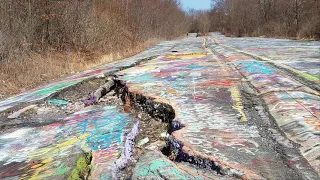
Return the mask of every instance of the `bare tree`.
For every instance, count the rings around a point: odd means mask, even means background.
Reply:
[[[92,51],[111,52],[121,51],[135,46],[138,44],[153,38],[164,39],[168,39],[173,38],[185,33],[188,28],[188,17],[182,10],[178,1],[174,0],[87,0],[76,1],[62,0],[58,1],[54,0],[0,0],[0,62],[10,61],[20,54],[34,52],[46,52],[54,49],[58,51],[77,51],[88,52]]]
[[[274,36],[297,37],[317,38],[317,34],[320,30],[319,24],[320,18],[319,20],[320,12],[319,8],[320,0],[239,0],[212,0],[212,8],[209,14],[210,14],[211,29],[228,34],[232,34],[236,36],[261,36],[259,35]]]

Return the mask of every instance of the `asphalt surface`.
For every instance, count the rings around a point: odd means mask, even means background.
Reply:
[[[117,174],[126,166],[130,166],[132,179],[304,179],[320,179],[320,105],[319,84],[320,42],[315,42],[262,38],[230,38],[214,33],[207,37],[190,37],[177,41],[170,41],[159,44],[131,58],[81,73],[65,79],[5,100],[0,101],[2,131],[0,135],[0,178],[25,179],[66,179],[74,172],[78,157],[82,154],[91,152],[93,157],[91,164],[91,179],[109,179],[124,178]],[[122,110],[125,106],[118,105],[114,106],[102,103],[84,108],[81,97],[69,98],[59,95],[66,90],[71,96],[79,92],[69,87],[74,85],[113,73],[117,75],[124,82],[129,93],[149,98],[153,107],[150,111],[158,111],[159,103],[169,105],[173,108],[175,117],[168,122],[178,122],[184,127],[175,129],[168,138],[159,138],[158,142],[139,147],[144,151],[137,156],[131,155],[135,148],[130,145],[139,119]],[[58,106],[47,103],[52,99],[67,100],[67,105]],[[7,118],[12,112],[20,112],[13,118]],[[92,91],[97,86],[80,91]],[[139,101],[134,96],[132,102]],[[29,123],[29,127],[20,126]]]

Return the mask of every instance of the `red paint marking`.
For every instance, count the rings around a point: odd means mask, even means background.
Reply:
[[[201,131],[208,132],[206,131],[210,131],[210,130],[207,126],[206,128],[201,129]]]
[[[5,167],[1,167],[0,172],[0,179],[9,177],[13,177],[28,173],[28,169],[30,169],[29,163],[22,162],[18,163],[14,162],[4,166]]]
[[[288,161],[287,162],[288,166],[292,167],[295,163],[296,162],[290,160]]]
[[[47,126],[50,127],[59,127],[63,125],[60,123],[54,123]]]
[[[199,101],[207,99],[204,97],[199,95],[195,95],[195,96],[190,97],[196,101]]]
[[[219,143],[212,142],[211,145],[213,148],[229,148],[229,147],[224,145],[220,145]]]
[[[109,159],[115,156],[115,153],[117,153],[118,146],[116,146],[114,147],[102,150],[97,150],[95,154],[94,155],[94,162],[97,163],[104,163],[109,161]]]
[[[231,87],[234,83],[230,80],[215,80],[211,81],[212,80],[208,81],[207,81],[203,83],[198,84],[195,86],[202,86],[200,87],[209,86],[216,86]]]

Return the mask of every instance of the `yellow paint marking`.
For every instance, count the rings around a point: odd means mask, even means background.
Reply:
[[[224,64],[223,66],[223,70],[224,76],[227,76],[225,77],[229,76],[229,72],[226,70],[226,66]]]
[[[172,55],[167,56],[166,58],[171,59],[186,58],[201,57],[205,56],[208,54],[206,53],[193,53],[191,54],[186,54]]]
[[[49,159],[44,159],[41,163],[42,166],[38,168],[35,168],[35,171],[33,175],[28,179],[33,180],[43,179],[45,178],[53,175],[55,173],[51,172],[39,175],[41,172],[45,171],[50,168],[50,164],[48,164],[54,160],[51,158],[47,158]]]
[[[57,145],[53,147],[40,149],[40,150],[31,153],[29,161],[37,157],[41,158],[43,156],[48,155],[48,153],[55,153],[69,146],[74,144],[80,140],[83,139],[87,138],[90,135],[87,133],[84,134],[78,137],[74,138],[62,143]]]
[[[232,97],[235,102],[234,106],[232,107],[240,113],[242,117],[241,117],[240,121],[247,121],[246,115],[245,114],[243,110],[243,105],[240,98],[240,93],[237,87],[235,86],[236,87],[232,87],[231,92]]]
[[[88,137],[90,135],[87,133],[85,134],[84,134],[76,138],[74,138],[70,140],[57,145],[56,147],[60,149],[64,148],[73,144],[82,139],[84,139]]]
[[[177,91],[171,89],[167,89],[169,90],[165,91],[176,96],[178,95]]]
[[[207,48],[207,38],[204,38],[203,47],[203,48]]]
[[[229,76],[229,72],[227,70],[228,67],[226,65],[223,61],[222,62],[220,58],[217,58],[217,60],[219,64],[219,65],[223,66],[221,67],[224,74],[224,76],[227,76],[225,77]]]
[[[136,85],[138,86],[145,87],[149,86],[148,87],[152,86],[156,86],[158,84],[154,83],[142,83],[140,84]]]
[[[50,154],[59,152],[61,150],[76,143],[81,140],[86,138],[90,135],[87,133],[84,134],[78,137],[74,138],[62,143],[50,148],[45,148],[35,152],[33,152],[34,157],[32,154],[30,160],[35,158],[35,156],[40,158]],[[49,158],[42,160],[42,162],[31,167],[35,170],[35,171],[30,179],[32,180],[36,180],[45,178],[53,175],[55,173],[50,171],[46,173],[44,172],[48,170],[49,170],[52,164],[50,164],[53,160],[52,156],[51,158],[50,156]],[[39,176],[40,173],[44,173],[40,175]],[[25,177],[26,175],[22,176]]]
[[[35,169],[42,166],[42,164],[37,164],[33,166],[30,168]]]

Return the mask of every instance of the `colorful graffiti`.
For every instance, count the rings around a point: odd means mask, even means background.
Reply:
[[[111,169],[111,164],[116,161],[118,156],[122,151],[125,138],[125,134],[130,128],[130,124],[133,120],[131,116],[127,114],[123,114],[119,109],[113,106],[107,106],[102,108],[88,107],[81,111],[77,112],[70,116],[65,118],[60,122],[38,127],[28,127],[16,129],[9,129],[1,132],[0,139],[0,149],[1,153],[0,160],[0,178],[40,179],[45,178],[56,179],[60,179],[69,175],[76,162],[77,157],[81,155],[85,152],[93,152],[93,157],[92,168],[94,169],[103,164],[109,164]]]
[[[249,160],[259,156],[261,158],[269,159],[275,162],[279,161],[273,153],[264,150],[265,146],[260,137],[257,127],[244,123],[249,121],[244,107],[239,89],[243,75],[235,70],[236,65],[231,66],[227,57],[221,57],[209,54],[201,57],[192,57],[180,55],[169,55],[152,60],[142,65],[123,71],[122,80],[128,83],[129,89],[149,96],[157,97],[168,100],[175,108],[177,118],[175,118],[187,127],[174,133],[175,137],[187,144],[201,153],[214,157],[218,157],[221,160],[232,164],[240,168],[242,163],[247,165],[243,169],[255,169],[258,175],[261,170]],[[242,63],[249,67],[245,73],[273,73],[274,70],[257,62],[250,63]],[[191,47],[192,51],[198,51],[201,55],[203,52],[202,43],[199,39],[198,44],[194,43]],[[280,174],[281,168],[266,168],[262,171],[269,172],[275,172]],[[242,55],[240,59],[245,59]],[[238,156],[245,157],[239,159]],[[277,167],[282,167],[279,163]],[[260,65],[260,69],[256,68]]]
[[[185,168],[189,170],[189,171],[180,170],[182,169],[181,167],[177,167],[177,165],[172,162],[165,157],[165,156],[158,152],[153,151],[149,151],[141,157],[134,170],[132,179],[163,179],[163,177],[168,178],[166,179],[181,180],[193,180],[212,179],[200,173],[195,169],[194,168],[194,172],[190,171],[190,168]]]
[[[284,39],[262,38],[230,38],[220,35],[216,33],[212,33],[211,36],[215,41],[222,44],[236,49],[247,54],[269,61],[284,67],[296,73],[302,77],[309,80],[319,83],[320,81],[320,70],[319,66],[320,54],[320,43],[316,41],[301,41]]]
[[[146,63],[121,72],[122,73],[121,80],[125,81],[131,91],[162,99],[172,104],[176,112],[176,119],[186,126],[182,129],[173,133],[174,137],[186,144],[191,148],[205,155],[213,157],[218,157],[221,161],[229,163],[239,169],[249,169],[258,174],[265,173],[271,178],[275,178],[274,174],[278,174],[276,178],[284,178],[290,170],[284,168],[286,164],[282,163],[273,150],[267,150],[268,145],[261,139],[258,128],[250,123],[252,120],[244,106],[240,90],[242,88],[241,84],[244,77],[248,77],[248,79],[253,81],[256,75],[265,75],[271,77],[270,81],[274,82],[274,86],[283,89],[292,84],[293,87],[301,85],[295,82],[286,76],[284,77],[277,74],[277,70],[263,63],[256,61],[250,57],[225,51],[220,47],[214,50],[219,52],[223,55],[215,55],[208,51],[206,56],[197,57],[199,56],[190,57],[190,52],[197,54],[206,54],[202,46],[202,41],[199,40],[189,45],[187,40],[185,46],[174,47],[177,52],[183,52],[179,48],[184,49],[190,48],[185,55],[180,54],[176,55],[169,54],[150,61]],[[261,90],[260,92],[267,92],[272,91],[267,85],[263,84],[256,88]],[[263,159],[267,159],[273,162],[281,162],[265,167],[262,163]]]
[[[319,132],[320,134],[319,122],[320,100],[319,93],[298,82],[288,75],[274,67],[269,66],[266,62],[260,62],[249,57],[236,60],[233,58],[228,61],[231,62],[236,66],[240,73],[246,77],[258,92],[260,96],[264,99],[269,109],[271,114],[275,119],[280,128],[283,130],[289,139],[301,145],[300,150],[302,154],[315,169],[319,173],[320,171],[319,166],[320,162],[319,159],[320,155],[319,146],[320,139]],[[218,46],[211,47],[217,52],[221,54],[229,53],[229,57],[231,52],[225,48]],[[238,51],[232,52],[233,56],[240,56]],[[289,142],[280,137],[281,141],[287,144]],[[296,164],[296,166],[303,167],[300,165]]]
[[[320,163],[319,159],[320,155],[319,147],[320,145],[320,135],[319,137],[320,129],[320,122],[319,118],[320,104],[320,100],[319,96],[312,95],[302,92],[294,92],[278,92],[269,94],[264,97],[265,100],[268,104],[271,113],[275,118],[278,124],[283,131],[287,134],[288,138],[301,145],[300,151],[304,156],[315,168],[318,172],[320,171],[319,167]],[[303,96],[306,99],[302,99]]]

